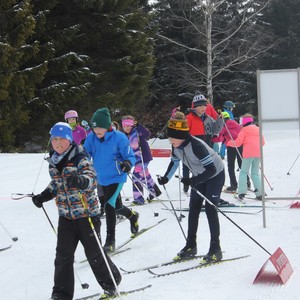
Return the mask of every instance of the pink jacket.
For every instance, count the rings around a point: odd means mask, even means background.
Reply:
[[[239,147],[243,144],[243,152],[242,154],[243,158],[258,157],[260,157],[260,142],[259,131],[259,127],[253,124],[243,127],[238,135],[237,139],[228,141],[227,146],[234,147]],[[262,137],[262,141],[263,145],[265,144],[264,137]]]
[[[235,121],[236,120],[227,119],[227,120],[224,126],[220,132],[219,135],[221,137],[221,141],[227,144],[227,142],[238,137],[238,135],[242,128],[240,124]]]

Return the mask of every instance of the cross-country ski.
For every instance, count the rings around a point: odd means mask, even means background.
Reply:
[[[147,270],[150,274],[155,276],[158,277],[164,276],[171,275],[192,270],[196,269],[203,268],[226,262],[234,261],[237,260],[249,257],[249,255],[245,255],[247,256],[241,256],[227,259],[223,259],[218,261],[205,262],[201,263],[201,262],[196,265],[189,267],[175,270],[167,272],[162,273],[158,272],[152,271],[152,269],[147,269]]]

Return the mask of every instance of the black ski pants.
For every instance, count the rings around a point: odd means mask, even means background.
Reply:
[[[227,147],[227,162],[228,172],[230,180],[230,186],[237,189],[238,184],[236,179],[235,170],[235,160],[237,159],[238,166],[240,169],[242,164],[242,160],[241,156],[243,147],[242,146],[238,148],[234,147]]]
[[[52,295],[56,295],[60,297],[59,299],[68,300],[72,300],[74,292],[74,271],[73,267],[74,261],[74,254],[79,241],[82,243],[87,258],[96,279],[103,289],[106,289],[114,286],[114,285],[109,272],[90,224],[88,218],[85,217],[80,219],[70,220],[63,217],[59,217],[55,264],[54,285]],[[117,283],[118,284],[121,280],[121,276],[119,271],[110,258],[106,255],[107,260]],[[91,217],[97,235],[100,239],[100,230],[101,222],[99,216]]]
[[[196,243],[197,232],[200,212],[203,204],[204,199],[193,189],[191,189],[190,204],[189,214],[188,219],[188,236],[187,238],[190,243]],[[214,177],[206,181],[195,186],[196,189],[213,203],[217,206],[220,199],[222,189],[224,184],[225,179],[225,175],[224,170]],[[220,228],[219,222],[218,213],[214,206],[205,201],[205,211],[207,216],[210,232],[211,238],[211,242],[214,241],[219,242]]]

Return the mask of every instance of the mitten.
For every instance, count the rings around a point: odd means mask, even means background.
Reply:
[[[83,176],[79,176],[75,174],[73,174],[67,178],[67,184],[68,188],[74,188],[83,190],[87,188],[89,183],[89,180]]]
[[[130,172],[132,166],[131,165],[130,161],[126,160],[120,163],[121,169],[124,173],[126,173]]]
[[[181,177],[181,181],[183,184],[188,186],[191,185],[192,181],[191,178],[187,177],[183,177],[182,179]]]
[[[161,177],[160,175],[158,178],[158,182],[160,185],[164,185],[164,184],[168,183],[169,179],[165,176]]]
[[[41,208],[44,202],[46,202],[52,199],[53,197],[53,195],[48,191],[46,190],[41,193],[37,195],[32,196],[32,200],[35,206],[39,208]]]

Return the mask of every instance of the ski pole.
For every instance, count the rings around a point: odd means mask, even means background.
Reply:
[[[181,224],[176,212],[173,204],[170,198],[166,188],[165,185],[166,184],[163,184],[163,188],[164,188],[166,194],[171,206],[175,216],[180,228],[185,239],[186,241],[187,239]],[[159,178],[161,177],[159,176],[158,176]]]
[[[165,188],[164,186],[164,188],[165,190],[169,201],[172,208],[172,211],[169,211],[176,217],[176,221],[177,220],[183,234],[186,241],[186,237],[183,230],[177,215],[172,202],[170,199],[170,198]],[[157,199],[159,200],[154,193],[151,192],[145,184],[140,181],[134,174],[132,174],[136,179],[137,180],[142,184],[145,186],[145,187],[149,192],[150,193]],[[160,202],[167,210],[168,208],[163,202]]]
[[[158,138],[158,134],[163,132],[164,131],[168,124],[168,122],[167,122],[161,131],[157,134],[156,138],[152,141],[151,146],[152,146],[157,139]]]
[[[121,297],[118,286],[113,275],[111,268],[108,262],[107,258],[100,241],[99,236],[98,236],[91,218],[87,209],[86,203],[85,202],[83,198],[81,193],[79,193],[79,195],[80,199],[85,211],[88,216],[88,220],[91,228],[93,232],[95,238],[100,250],[102,256],[104,260],[110,275],[117,292],[119,298],[120,297]]]
[[[3,229],[9,236],[12,240],[13,241],[15,242],[18,241],[18,237],[14,236],[16,237],[12,237],[12,236],[3,224],[0,222],[0,224]]]
[[[193,190],[207,202],[211,205],[219,212],[225,217],[239,229],[246,235],[261,248],[267,253],[271,256],[272,254],[267,250],[257,241],[249,234],[236,223],[230,218],[221,210],[220,210],[218,206],[213,203],[205,196],[194,187],[192,185],[191,188]]]
[[[135,176],[135,179],[143,185],[152,196],[158,200],[161,200],[159,199],[158,199],[156,195],[150,190],[149,189],[143,182],[138,179],[140,178],[137,178],[132,172],[131,174],[134,178]],[[159,202],[164,206],[164,208],[168,209],[168,208],[163,202]],[[169,211],[173,214],[174,214],[173,211]]]
[[[297,157],[290,168],[287,173],[287,175],[291,175],[290,172],[294,165],[298,159],[300,155],[300,152]]]
[[[133,184],[139,192],[141,194],[142,194],[139,188],[134,181],[132,177],[132,175],[131,177],[129,173],[128,176],[129,177]],[[159,213],[153,211],[152,207],[150,207],[154,214],[154,217],[158,217],[159,215]]]
[[[182,213],[182,204],[181,189],[181,183],[179,179],[178,183],[179,181],[179,186],[178,184],[179,190],[179,198],[180,214],[179,219],[181,222],[182,218],[186,218],[185,217]],[[179,165],[178,171],[178,175],[181,176],[180,170],[180,166]]]
[[[53,230],[53,231],[57,238],[57,233],[53,224],[50,219],[48,214],[47,213],[45,209],[42,204],[42,208],[45,215],[50,225]],[[89,288],[89,284],[87,283],[82,283],[82,282],[77,272],[76,271],[75,269],[74,272],[81,285],[82,289],[87,289]]]

